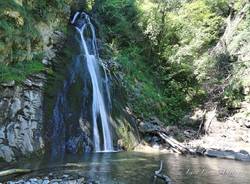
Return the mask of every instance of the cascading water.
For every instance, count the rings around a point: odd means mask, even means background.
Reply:
[[[87,14],[83,12],[81,13],[77,12],[74,16],[74,17],[71,23],[74,24],[77,18],[80,17],[79,19],[79,23],[77,24],[76,22],[75,26],[81,38],[82,49],[84,50],[85,55],[89,73],[90,73],[92,83],[93,91],[92,117],[93,123],[94,136],[94,140],[95,150],[97,151],[101,151],[100,138],[100,136],[97,123],[98,116],[100,116],[101,120],[103,137],[104,147],[103,151],[111,151],[113,150],[113,146],[110,129],[109,126],[109,119],[107,114],[106,107],[104,101],[104,99],[101,92],[101,86],[98,81],[100,80],[100,76],[97,75],[99,74],[98,67],[98,55],[96,43],[96,37],[94,27],[91,22],[88,15]],[[92,35],[92,46],[93,54],[90,54],[87,44],[87,43],[84,37],[84,32],[88,25],[89,25]]]
[[[75,153],[79,151],[78,148],[80,143],[84,147],[84,151],[92,150],[98,152],[102,151],[109,152],[114,150],[110,124],[110,103],[111,105],[108,83],[108,78],[103,65],[100,61],[97,47],[95,30],[93,25],[90,20],[89,16],[83,12],[77,12],[71,20],[71,24],[75,26],[76,32],[75,38],[79,42],[80,53],[74,57],[73,61],[70,67],[69,73],[67,78],[64,82],[63,89],[58,93],[57,98],[53,112],[51,123],[52,128],[51,139],[51,151],[52,157],[58,157],[59,153],[61,156],[66,152],[71,152]],[[70,91],[78,81],[83,87],[82,91],[78,97],[72,97]],[[84,132],[88,123],[92,126],[89,128],[92,132],[93,141],[88,139],[91,136]],[[74,108],[70,105],[76,98],[79,99],[80,107]],[[102,68],[104,77],[101,76],[101,72],[99,71],[100,65]]]

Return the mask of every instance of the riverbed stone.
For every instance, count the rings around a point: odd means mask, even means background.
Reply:
[[[231,159],[235,159],[235,152],[231,151],[225,151],[217,150],[207,149],[205,153],[203,154],[210,157],[225,158]]]
[[[236,160],[245,161],[250,161],[250,155],[247,153],[248,154],[244,153],[238,152],[240,153],[235,153],[235,158]]]

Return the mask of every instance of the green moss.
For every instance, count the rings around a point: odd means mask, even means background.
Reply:
[[[122,142],[119,143],[123,145],[119,145],[122,146],[128,151],[130,151],[134,149],[135,144],[137,141],[134,135],[131,130],[133,128],[131,128],[129,123],[124,120],[123,121],[119,119],[117,121],[119,124],[119,126],[116,131],[117,131],[118,135],[118,136]]]

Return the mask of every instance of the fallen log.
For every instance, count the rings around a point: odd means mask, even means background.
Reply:
[[[1,177],[17,174],[24,174],[32,172],[32,170],[28,169],[10,169],[8,170],[0,171],[0,177]]]
[[[174,152],[175,151],[177,153],[186,154],[188,153],[193,154],[193,151],[188,148],[181,143],[171,137],[167,136],[164,132],[157,132],[157,133],[164,141],[170,145]]]

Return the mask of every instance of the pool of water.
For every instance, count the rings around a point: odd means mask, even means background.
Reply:
[[[99,182],[103,184],[150,184],[155,183],[160,184],[164,182],[158,180],[154,182],[154,171],[159,169],[160,161],[164,162],[162,173],[167,175],[172,179],[173,183],[180,184],[216,184],[220,183],[233,184],[250,184],[250,163],[230,160],[211,158],[204,157],[184,156],[172,154],[150,154],[130,152],[115,152],[113,153],[104,153],[86,154],[82,156],[76,156],[68,155],[63,161],[52,162],[47,159],[40,161],[35,161],[32,163],[23,163],[18,167],[27,168],[38,169],[38,171],[31,174],[29,176],[44,175],[53,172],[59,172],[62,174],[80,174]]]

